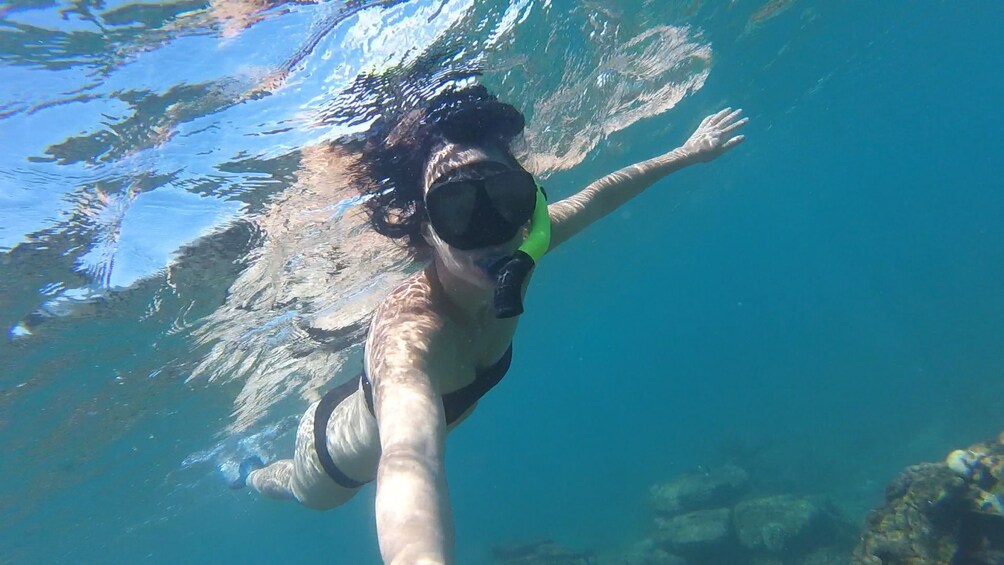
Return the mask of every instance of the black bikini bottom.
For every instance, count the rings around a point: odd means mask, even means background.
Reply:
[[[363,482],[357,481],[347,476],[334,462],[327,448],[326,435],[326,429],[328,421],[336,406],[357,391],[361,381],[366,396],[367,404],[372,408],[372,389],[368,379],[361,376],[350,380],[327,392],[317,406],[315,411],[313,431],[314,439],[314,447],[322,466],[327,474],[335,483],[346,488],[353,489],[359,488],[370,481]]]

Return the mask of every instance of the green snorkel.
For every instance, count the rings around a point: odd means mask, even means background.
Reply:
[[[550,246],[551,226],[546,197],[542,188],[537,184],[535,209],[532,216],[529,234],[524,242],[499,270],[494,291],[494,307],[496,318],[510,318],[522,314],[524,310],[523,306],[522,293],[526,279],[536,264],[544,255]]]

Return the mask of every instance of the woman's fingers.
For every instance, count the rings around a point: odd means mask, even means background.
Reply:
[[[742,109],[735,109],[728,107],[704,118],[700,125],[683,146],[700,161],[709,161],[745,141],[745,135],[733,135],[749,122],[749,118],[741,117]]]
[[[734,137],[725,142],[722,146],[722,151],[728,150],[743,142],[745,139],[745,135],[740,135],[735,137]]]
[[[742,113],[742,109],[736,109],[720,120],[719,124],[726,124],[732,121]]]
[[[740,120],[728,125],[721,130],[722,135],[727,135],[731,133],[745,125],[749,120],[749,118],[744,118]],[[740,111],[735,111],[733,115],[737,114]]]
[[[730,113],[732,109],[730,108],[725,108],[714,114],[710,116],[709,125],[717,125],[721,121],[723,117]]]

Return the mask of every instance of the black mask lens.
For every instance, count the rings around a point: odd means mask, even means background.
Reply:
[[[450,245],[459,249],[469,250],[501,244],[511,240],[532,215],[536,202],[536,187],[531,174],[521,170],[508,170],[488,177],[446,181],[432,185],[426,196],[426,206],[430,222],[441,238]]]
[[[475,217],[475,212],[478,202],[478,186],[466,181],[456,181],[434,187],[427,193],[426,206],[431,224],[443,240],[452,245],[454,241],[463,240],[464,234],[472,230]]]
[[[521,226],[529,220],[532,215],[536,202],[536,185],[531,175],[527,172],[514,170],[509,172],[485,179],[485,190],[492,205],[501,217],[512,225]]]

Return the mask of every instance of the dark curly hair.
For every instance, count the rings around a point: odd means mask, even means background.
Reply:
[[[504,150],[511,157],[508,144],[525,129],[524,115],[511,105],[501,102],[483,86],[451,87],[431,98],[426,106],[393,116],[383,116],[374,123],[361,150],[356,175],[364,194],[369,196],[366,205],[371,225],[377,233],[402,241],[413,250],[428,246],[421,235],[421,224],[425,216],[423,186],[426,163],[432,151],[444,142],[494,146]]]

